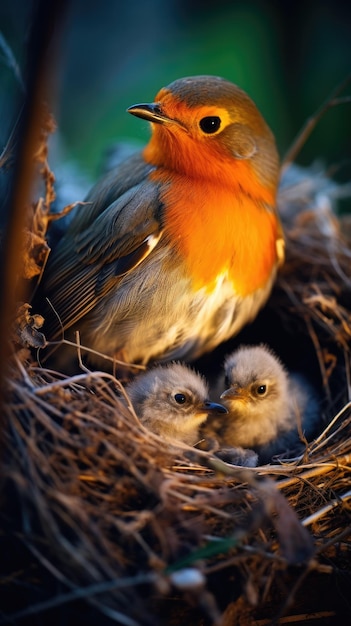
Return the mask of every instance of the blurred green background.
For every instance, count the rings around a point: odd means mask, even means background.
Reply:
[[[126,108],[133,103],[152,100],[160,87],[182,76],[204,73],[220,75],[237,83],[253,98],[276,135],[279,152],[283,155],[306,119],[321,105],[333,88],[351,72],[351,9],[349,3],[336,1],[305,1],[219,0],[212,2],[205,0],[134,0],[128,3],[117,0],[72,0],[62,12],[62,22],[57,24],[57,54],[52,66],[53,97],[52,104],[58,124],[58,137],[60,141],[59,159],[76,164],[91,182],[98,176],[103,155],[115,141],[132,139],[145,144],[149,135],[148,125],[125,113]],[[297,159],[302,164],[309,164],[317,159],[338,168],[337,175],[341,180],[350,180],[351,104],[344,104],[327,113]],[[26,41],[34,4],[34,0],[3,0],[0,5],[0,30],[19,65],[21,72],[25,73]],[[22,96],[21,85],[3,49],[0,60],[0,140],[3,145],[14,123],[15,113]]]

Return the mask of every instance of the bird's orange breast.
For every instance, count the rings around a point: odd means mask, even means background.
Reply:
[[[239,295],[245,296],[264,286],[271,274],[277,260],[276,241],[278,234],[278,225],[275,213],[266,206],[274,204],[273,193],[256,184],[249,170],[245,171],[248,163],[238,161],[238,177],[240,184],[228,186],[203,179],[187,178],[174,172],[170,173],[157,168],[150,176],[160,184],[160,195],[165,208],[165,232],[185,263],[187,273],[192,277],[194,289],[206,288],[209,292],[213,289],[219,276],[225,275],[232,283],[234,291]],[[244,192],[245,181],[250,177],[250,193]]]

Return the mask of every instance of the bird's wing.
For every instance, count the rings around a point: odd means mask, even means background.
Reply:
[[[162,234],[162,206],[160,202],[158,186],[146,178],[144,169],[144,178],[138,181],[136,176],[129,180],[129,187],[125,189],[127,182],[119,177],[113,181],[115,193],[122,192],[117,198],[111,191],[111,187],[107,186],[104,195],[102,187],[90,195],[89,215],[84,215],[85,205],[81,207],[70,228],[60,241],[50,257],[44,276],[43,292],[57,312],[64,328],[68,328],[88,313],[103,295],[118,284],[121,276],[130,272],[146,258],[158,243]]]
[[[100,214],[124,194],[147,179],[148,175],[154,168],[142,158],[142,154],[138,152],[127,159],[116,168],[112,169],[96,183],[85,198],[84,207],[77,211],[69,227],[70,233],[78,233],[89,227]]]

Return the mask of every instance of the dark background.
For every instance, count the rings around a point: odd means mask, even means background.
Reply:
[[[114,141],[133,139],[144,144],[149,136],[148,125],[127,114],[124,110],[133,103],[152,100],[160,87],[182,76],[203,73],[221,75],[243,87],[255,101],[275,133],[280,154],[284,154],[303,123],[323,102],[335,86],[351,72],[351,9],[347,2],[309,0],[305,2],[294,1],[226,0],[156,0],[124,2],[117,0],[71,0],[61,11],[56,26],[56,55],[51,62],[52,106],[59,126],[50,155],[51,167],[70,164],[70,177],[77,167],[87,179],[83,184],[83,194],[99,174],[103,155]],[[350,180],[351,104],[344,104],[327,113],[298,157],[298,162],[307,165],[317,160],[336,167],[336,175],[342,180]],[[0,3],[0,30],[17,62],[21,73],[25,76],[27,39],[36,3],[31,0],[6,0]],[[2,49],[0,56],[0,146],[4,144],[14,123],[23,92],[15,71]]]

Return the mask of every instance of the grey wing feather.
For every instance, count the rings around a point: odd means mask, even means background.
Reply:
[[[151,165],[146,163],[139,152],[122,163],[116,168],[110,171],[97,182],[88,193],[85,199],[85,208],[76,212],[70,224],[70,232],[78,233],[87,228],[101,213],[129,190],[147,179],[148,175],[155,168]]]
[[[92,204],[85,216],[86,205],[81,206],[70,227],[50,256],[44,276],[42,292],[47,297],[58,314],[64,329],[71,326],[93,309],[98,299],[107,291],[117,285],[121,275],[130,271],[144,259],[158,242],[162,233],[161,217],[162,209],[157,185],[145,178],[145,162],[144,166],[129,179],[129,188],[125,189],[127,184],[125,180],[120,181],[121,169],[118,170],[118,176],[114,184],[115,191],[121,191],[121,196],[112,198],[110,188],[107,184],[105,199],[102,192],[103,184],[99,184],[99,189],[88,196]],[[54,321],[55,335],[60,329],[58,323]],[[138,176],[143,176],[144,180],[137,180]]]
[[[159,209],[158,190],[154,183],[147,181],[134,186],[127,191],[110,205],[95,219],[94,223],[78,233],[74,236],[75,248],[82,262],[89,264],[103,264],[112,262],[134,251],[143,241],[149,235],[159,228]]]

